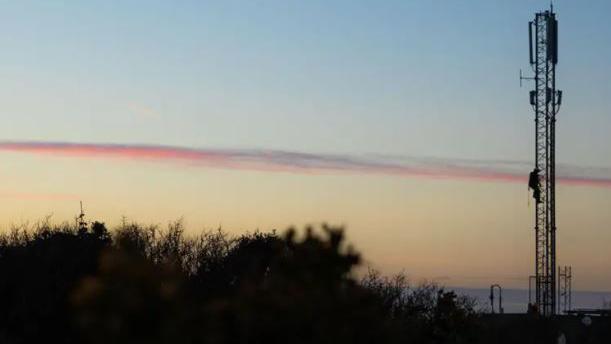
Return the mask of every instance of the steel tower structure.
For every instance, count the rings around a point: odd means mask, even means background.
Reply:
[[[556,314],[556,229],[555,206],[555,127],[556,117],[561,103],[562,91],[556,91],[556,65],[558,61],[557,38],[557,20],[552,5],[549,10],[537,13],[533,21],[529,22],[529,43],[530,61],[535,77],[523,78],[535,81],[535,89],[530,92],[530,101],[535,113],[535,168],[531,174],[529,184],[533,189],[533,195],[536,201],[535,222],[535,304],[539,312],[546,317]]]
[[[572,270],[571,266],[565,266],[563,267],[558,267],[558,313],[565,314],[572,309]]]

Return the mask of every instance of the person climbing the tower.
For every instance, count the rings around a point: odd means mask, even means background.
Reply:
[[[539,172],[541,171],[537,168],[534,169],[534,170],[530,172],[528,184],[529,188],[533,190],[533,197],[538,205],[540,203],[542,202],[541,197],[541,188],[540,177]]]

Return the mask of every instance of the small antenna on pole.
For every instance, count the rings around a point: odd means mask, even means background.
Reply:
[[[77,217],[77,226],[78,232],[79,234],[83,234],[87,232],[87,224],[84,219],[85,215],[83,211],[83,205],[81,200],[80,202],[80,213]]]

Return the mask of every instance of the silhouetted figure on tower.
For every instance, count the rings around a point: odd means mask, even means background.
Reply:
[[[537,168],[534,169],[534,170],[530,172],[528,184],[529,188],[533,190],[533,197],[536,201],[537,205],[538,204],[542,202],[541,197],[541,188],[540,177],[539,172],[541,171]]]

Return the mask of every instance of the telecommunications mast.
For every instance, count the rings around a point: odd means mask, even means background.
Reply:
[[[533,77],[525,78],[521,76],[521,80],[525,79],[534,81],[535,89],[530,92],[530,101],[535,113],[535,169],[530,173],[529,187],[533,189],[533,196],[536,202],[535,221],[535,304],[537,310],[544,316],[550,316],[556,314],[556,241],[555,194],[555,129],[556,115],[560,108],[562,97],[562,91],[556,90],[555,79],[555,72],[558,59],[558,23],[552,5],[548,11],[536,13],[533,21],[529,22],[529,58],[534,73]]]

